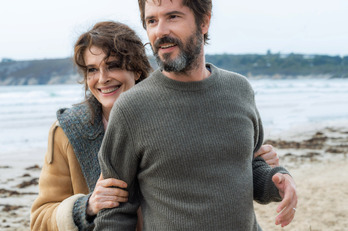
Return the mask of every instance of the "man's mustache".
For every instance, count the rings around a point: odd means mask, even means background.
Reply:
[[[154,46],[155,51],[157,51],[160,47],[161,44],[170,43],[172,43],[180,46],[181,44],[180,40],[179,39],[168,36],[166,36],[161,38],[160,38],[155,41]]]

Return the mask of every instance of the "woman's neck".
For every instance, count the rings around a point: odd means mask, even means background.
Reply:
[[[105,131],[106,130],[108,123],[110,112],[111,111],[105,108],[103,108],[102,113],[102,120],[104,127]]]
[[[103,107],[102,108],[102,113],[104,118],[108,121],[109,120],[109,116],[111,111],[111,109]]]

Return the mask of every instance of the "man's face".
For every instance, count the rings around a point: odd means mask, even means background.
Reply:
[[[197,28],[193,12],[187,7],[182,5],[182,0],[175,0],[172,2],[169,0],[162,0],[161,6],[150,0],[145,3],[145,19],[147,32],[153,51],[158,63],[162,69],[168,72],[184,72],[191,69],[201,53],[201,51],[203,44],[203,36],[200,28]]]

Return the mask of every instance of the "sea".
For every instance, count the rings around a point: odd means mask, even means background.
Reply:
[[[348,123],[348,79],[313,79],[278,79],[280,80],[267,79],[249,80],[255,92],[256,103],[262,119],[265,130],[274,134],[280,134],[284,133],[293,127],[308,126],[312,124],[328,124],[334,122]],[[4,153],[22,152],[31,149],[43,149],[47,148],[48,131],[50,127],[56,119],[56,112],[59,108],[70,107],[74,104],[81,102],[84,97],[84,90],[82,85],[76,84],[74,85],[38,85],[16,86],[0,86],[0,156]]]

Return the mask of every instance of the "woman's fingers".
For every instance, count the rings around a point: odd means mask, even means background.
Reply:
[[[114,188],[104,187],[100,185],[98,185],[95,190],[95,194],[101,196],[115,196],[123,198],[128,198],[129,194],[128,192],[122,189],[118,188]]]
[[[128,201],[128,197],[129,193],[126,191],[122,189],[118,188],[111,188],[102,186],[102,184],[97,184],[97,185],[90,198],[88,203],[87,210],[87,214],[92,215],[94,215],[98,213],[101,209],[118,207],[119,203],[126,202]]]
[[[98,179],[97,185],[99,185],[105,187],[114,187],[127,188],[127,183],[121,180],[113,178],[103,179],[99,178],[99,181]]]
[[[95,188],[89,200],[87,208],[87,213],[90,215],[94,215],[98,213],[101,209],[118,207],[120,203],[129,201],[128,200],[129,193],[124,189],[128,187],[124,181],[113,178],[104,179],[101,173]]]
[[[95,200],[95,201],[99,203],[110,202],[126,202],[128,201],[128,197],[123,197],[112,195],[103,196],[99,195],[96,195]]]
[[[272,145],[269,145],[265,144],[267,145],[262,145],[258,151],[254,154],[255,157],[259,156],[263,158],[266,162],[266,163],[272,167],[279,166],[279,159],[278,155],[276,151]]]
[[[260,156],[267,153],[271,151],[273,147],[274,146],[270,145],[265,144],[267,145],[262,145],[256,153],[255,151],[254,157]]]

